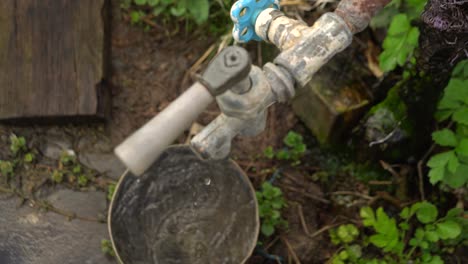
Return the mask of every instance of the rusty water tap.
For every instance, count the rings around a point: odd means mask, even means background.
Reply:
[[[284,101],[293,96],[294,88],[292,78],[287,72],[272,64],[268,64],[262,69],[252,65],[248,52],[243,48],[232,46],[223,50],[212,61],[197,82],[165,109],[127,139],[115,149],[115,153],[134,175],[140,175],[144,173],[166,148],[181,135],[215,98],[223,113],[192,140],[192,145],[204,158],[221,159],[227,157],[230,151],[230,141],[237,135],[255,135],[264,130],[266,119],[265,108],[278,101]]]
[[[233,7],[231,15],[236,24],[233,32],[234,38],[240,42],[252,40],[264,40],[274,44],[282,51],[272,63],[267,63],[262,69],[252,66],[247,52],[239,47],[229,47],[222,51],[209,65],[202,78],[159,114],[115,149],[116,154],[135,176],[143,174],[159,156],[206,108],[215,98],[223,113],[191,141],[191,145],[205,158],[220,159],[227,157],[230,151],[231,141],[236,135],[257,135],[265,129],[266,109],[276,102],[286,102],[295,95],[295,84],[302,87],[308,83],[316,72],[336,54],[350,45],[354,34],[363,30],[369,23],[372,17],[391,0],[342,0],[335,12],[324,14],[311,28],[302,22],[287,17],[279,10],[279,0],[239,0]]]

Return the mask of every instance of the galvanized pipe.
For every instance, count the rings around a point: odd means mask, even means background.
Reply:
[[[352,32],[355,34],[364,30],[369,24],[373,16],[374,16],[384,7],[392,0],[342,0],[335,11],[335,13],[342,17]]]
[[[272,43],[282,51],[286,50],[292,47],[302,38],[305,31],[309,30],[308,25],[304,22],[290,18],[280,11],[271,8],[265,10],[258,16],[255,29],[257,34],[263,39],[268,42]]]
[[[335,12],[324,14],[312,27],[308,27],[305,23],[286,17],[282,12],[272,9],[266,9],[258,16],[255,27],[257,35],[264,39],[276,45],[282,52],[275,60],[275,64],[281,66],[289,71],[300,86],[304,86],[310,81],[314,74],[336,54],[349,46],[352,42],[353,34],[357,33],[365,29],[368,25],[372,17],[386,5],[391,0],[342,0]]]

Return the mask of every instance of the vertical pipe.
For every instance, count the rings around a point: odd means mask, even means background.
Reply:
[[[388,4],[392,0],[342,0],[334,12],[344,19],[348,26],[354,34],[363,31],[369,24],[372,17],[376,15],[382,8]]]

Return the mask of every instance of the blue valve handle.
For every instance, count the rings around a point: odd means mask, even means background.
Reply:
[[[262,39],[256,34],[255,29],[255,24],[258,17],[260,13],[264,10],[268,8],[273,8],[279,10],[280,6],[279,0],[240,0],[235,2],[231,10],[231,18],[234,23],[233,36],[235,40],[241,43],[246,43],[252,40],[261,41]]]

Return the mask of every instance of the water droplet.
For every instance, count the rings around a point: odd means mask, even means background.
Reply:
[[[211,184],[211,179],[209,178],[205,178],[204,180],[204,184],[208,186]]]
[[[137,183],[140,183],[140,179],[137,179]]]

